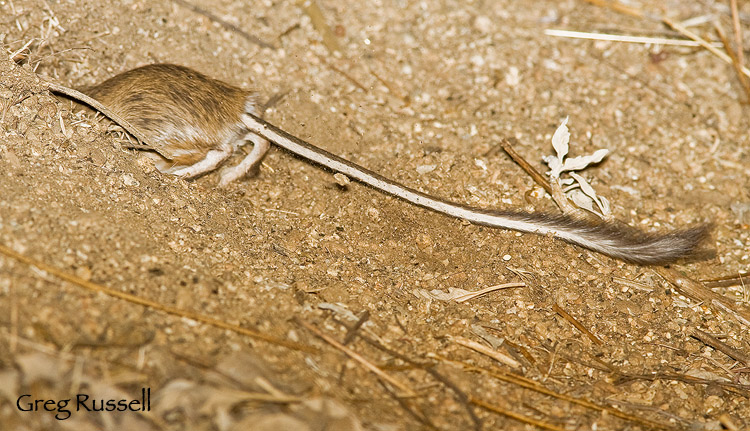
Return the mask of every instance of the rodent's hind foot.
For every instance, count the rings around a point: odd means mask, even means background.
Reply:
[[[223,187],[234,181],[247,175],[247,173],[258,169],[262,161],[270,147],[269,141],[257,135],[250,133],[244,139],[253,143],[253,148],[249,154],[237,165],[227,168],[222,171],[219,186]]]

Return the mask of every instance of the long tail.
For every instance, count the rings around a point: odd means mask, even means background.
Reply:
[[[291,135],[248,112],[241,119],[248,129],[281,147],[307,160],[341,173],[377,189],[422,207],[454,217],[467,220],[476,224],[544,235],[550,234],[567,242],[629,262],[641,264],[666,264],[695,253],[709,234],[710,226],[706,225],[660,234],[645,233],[629,226],[617,223],[584,220],[562,215],[554,215],[516,211],[505,211],[487,210],[466,206],[434,197],[405,186],[317,147]]]
[[[679,259],[694,256],[710,235],[711,225],[705,224],[686,229],[670,231],[665,233],[647,233],[618,222],[609,222],[576,218],[564,215],[554,215],[543,213],[531,213],[511,211],[486,211],[496,217],[507,219],[518,227],[514,230],[542,234],[550,234],[565,241],[627,262],[646,265],[658,265],[671,263]]]

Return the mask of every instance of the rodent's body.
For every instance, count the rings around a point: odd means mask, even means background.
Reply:
[[[253,93],[208,77],[185,67],[168,64],[153,64],[124,72],[82,92],[97,100],[141,131],[148,143],[156,151],[147,153],[155,162],[160,171],[186,177],[193,177],[215,169],[239,147],[246,142],[247,129],[240,120],[242,113],[256,113],[255,97]],[[256,147],[263,147],[263,152],[244,170],[231,169],[224,173],[221,181],[225,184],[242,176],[251,168],[259,163],[268,148],[268,143],[254,142]]]
[[[251,93],[192,72],[190,69],[167,64],[158,64],[130,70],[83,91],[119,114],[144,133],[150,145],[161,152],[172,155],[172,162],[176,165],[191,165],[203,159],[209,150],[216,148],[218,144],[230,143],[243,138],[243,127],[238,118],[246,110],[246,101],[251,97]]]
[[[243,176],[261,161],[268,149],[270,141],[307,160],[344,174],[381,191],[429,209],[478,224],[539,234],[550,234],[565,241],[630,262],[645,264],[663,264],[693,254],[707,236],[708,228],[704,226],[661,234],[650,234],[615,223],[582,220],[567,216],[525,212],[518,210],[486,210],[453,203],[411,189],[301,140],[258,118],[253,93],[205,76],[187,67],[157,64],[130,70],[83,91],[137,128],[146,141],[157,153],[151,153],[161,171],[190,178],[214,170],[234,153],[237,148],[249,141],[253,143],[253,149],[241,163],[222,171],[220,184],[224,185]],[[55,90],[79,99],[64,87],[57,86]]]

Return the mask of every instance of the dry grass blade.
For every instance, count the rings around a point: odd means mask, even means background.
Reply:
[[[625,278],[616,276],[613,276],[612,279],[613,282],[630,288],[646,292],[653,292],[653,288],[643,283]]]
[[[511,357],[487,347],[475,341],[463,337],[454,336],[449,338],[449,339],[460,345],[492,358],[501,363],[517,369],[521,368],[521,364]]]
[[[322,11],[318,5],[314,0],[298,0],[297,3],[300,8],[307,14],[316,30],[321,36],[324,44],[328,50],[332,53],[337,51],[341,51],[340,47],[334,34],[326,22],[325,18]]]
[[[750,79],[742,73],[743,61],[732,48],[730,43],[725,33],[718,23],[714,21],[714,28],[722,43],[725,50],[732,60],[732,64],[738,77],[738,79],[744,90],[748,101],[750,104]]]
[[[514,373],[499,370],[495,371],[486,369],[463,362],[453,360],[435,355],[436,358],[449,363],[453,363],[461,367],[467,371],[480,373],[508,383],[516,385],[551,397],[594,410],[608,413],[616,417],[636,423],[648,429],[674,430],[674,427],[630,414],[611,407],[602,405],[583,399],[559,393],[545,387],[534,381]]]
[[[481,289],[477,291],[458,296],[453,298],[456,303],[462,303],[476,298],[498,290],[503,290],[503,289],[524,287],[527,285],[523,282],[515,282],[511,283],[496,285]]]
[[[688,46],[693,47],[700,46],[700,43],[692,40],[636,36],[599,33],[551,29],[547,29],[543,32],[548,36],[595,40],[610,41],[631,43],[650,44],[681,46]]]
[[[690,376],[685,374],[671,373],[630,374],[626,373],[620,373],[615,376],[615,384],[623,384],[632,380],[641,380],[653,382],[656,381],[673,381],[685,383],[691,385],[699,385],[703,386],[712,385],[718,387],[727,392],[735,394],[746,398],[750,398],[750,390],[748,390],[748,386],[740,383],[734,383],[719,379],[707,379]],[[735,369],[733,370],[725,370],[728,372],[736,372],[742,369]]]
[[[519,352],[528,362],[534,365],[537,365],[537,361],[525,347],[519,344],[514,343],[506,338],[503,343]],[[496,329],[485,326],[486,328],[491,329]]]
[[[720,414],[719,419],[720,423],[728,430],[733,431],[739,431],[740,429],[738,425],[735,422],[729,415],[725,414]]]
[[[722,52],[707,41],[678,23],[666,17],[658,17],[659,20],[674,30],[686,37],[692,40],[727,63],[733,64],[736,69],[743,87],[750,97],[750,90],[746,84],[746,78],[750,76],[750,69],[744,66],[742,39],[736,0],[730,0],[730,5],[732,9],[732,16],[735,40],[737,45],[735,53],[731,48],[727,48],[727,53]],[[603,0],[583,0],[588,3],[602,7],[606,7],[621,13],[642,18],[648,17],[642,11],[624,6],[614,2],[607,2]],[[727,47],[727,41],[723,44]],[[655,18],[650,15],[649,18]]]
[[[347,345],[356,337],[359,330],[370,318],[370,312],[367,310],[365,310],[356,322],[352,326],[348,328],[346,335],[342,344]]]
[[[248,402],[256,402],[280,404],[294,404],[304,402],[303,398],[285,395],[270,394],[259,392],[252,392],[228,388],[222,388],[222,396],[227,397],[231,397],[237,401]]]
[[[9,54],[9,57],[11,61],[15,62],[18,56],[32,44],[36,39],[32,38],[24,44],[21,48],[16,51]]]
[[[713,279],[707,279],[699,280],[702,284],[708,288],[727,287],[743,285],[746,283],[750,284],[750,274],[746,273],[739,273],[736,275],[726,276]]]
[[[25,264],[46,272],[72,284],[90,291],[102,293],[115,298],[120,299],[158,311],[203,323],[219,328],[229,330],[255,339],[295,350],[313,353],[316,349],[309,346],[281,339],[222,321],[217,319],[194,312],[180,309],[106,287],[83,279],[18,253],[7,247],[0,245],[0,253]]]
[[[707,41],[696,34],[690,31],[678,23],[677,23],[666,17],[662,17],[662,21],[674,30],[699,43],[704,48],[712,53],[727,63],[731,64],[732,60],[730,56],[719,50]],[[750,78],[750,70],[741,65],[741,72]]]
[[[417,394],[410,388],[396,379],[392,377],[361,355],[345,346],[321,331],[310,323],[298,318],[294,318],[296,322],[335,348],[339,350],[361,365],[366,369],[392,385],[402,391],[402,396],[414,397]]]
[[[345,71],[335,66],[329,62],[324,58],[320,58],[323,63],[332,70],[351,82],[353,85],[366,93],[368,92],[368,89],[361,83],[348,73]]]
[[[612,2],[607,2],[603,0],[584,0],[586,2],[596,6],[608,8],[621,13],[632,16],[641,18],[646,15],[641,10],[623,5],[618,3]]]
[[[554,304],[552,308],[557,313],[562,317],[569,322],[580,331],[586,335],[594,344],[598,345],[602,345],[604,343],[586,328],[572,316],[563,309],[557,304]]]
[[[469,399],[471,403],[498,414],[514,419],[523,423],[535,426],[543,429],[557,431],[564,431],[565,429],[549,423],[545,422],[523,415],[516,413],[488,403],[482,400],[473,397]]]
[[[398,89],[395,85],[378,74],[372,68],[368,68],[369,73],[375,77],[380,83],[388,89],[389,93],[393,95],[402,101],[406,105],[410,105],[410,97],[402,91]]]
[[[730,6],[732,18],[733,27],[733,31],[735,39],[736,49],[736,56],[740,65],[744,65],[744,58],[743,39],[738,10],[737,0],[730,0]]]

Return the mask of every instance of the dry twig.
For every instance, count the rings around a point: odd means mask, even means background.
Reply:
[[[366,309],[361,315],[355,324],[348,328],[346,335],[342,344],[346,345],[350,343],[354,338],[357,334],[362,325],[368,321],[370,317],[370,312]]]
[[[690,335],[716,350],[720,351],[735,360],[741,362],[746,366],[750,366],[750,357],[721,341],[715,337],[705,332],[698,329],[693,329],[690,333]]]
[[[238,34],[250,42],[264,48],[277,49],[274,46],[246,32],[235,25],[224,20],[212,13],[204,9],[190,3],[184,0],[171,0],[174,2],[197,13],[206,17],[210,20],[217,23],[226,29]]]
[[[643,283],[625,278],[616,276],[613,276],[612,279],[613,282],[630,288],[647,292],[653,292],[653,288]]]
[[[725,380],[713,380],[700,378],[684,374],[659,372],[650,374],[637,374],[619,373],[615,375],[614,384],[623,384],[629,381],[635,380],[654,381],[677,381],[692,385],[699,385],[703,386],[710,385],[714,385],[720,387],[726,391],[746,398],[750,397],[750,392],[747,385],[737,383],[733,383]],[[736,370],[728,370],[731,371],[738,371]]]
[[[552,188],[546,178],[541,174],[514,150],[512,143],[508,139],[504,138],[500,140],[500,144],[503,149],[511,158],[514,161],[540,186],[548,193],[551,195],[553,194]]]
[[[335,348],[339,350],[361,365],[365,369],[373,373],[385,381],[402,391],[401,396],[406,396],[410,397],[417,396],[414,391],[403,383],[389,375],[361,355],[340,343],[328,335],[324,333],[310,323],[299,318],[293,320]]]
[[[688,277],[681,274],[673,269],[661,267],[654,267],[651,269],[673,285],[678,292],[697,301],[706,303],[713,308],[727,313],[743,324],[750,325],[750,311],[744,307],[738,306],[730,299],[707,288],[700,283]]]
[[[438,430],[438,428],[433,424],[428,415],[417,406],[413,406],[408,400],[395,393],[391,387],[387,385],[384,381],[378,379],[378,382],[383,388],[387,392],[392,396],[401,407],[404,410],[415,419],[422,424],[433,430]]]
[[[398,89],[395,85],[381,76],[372,69],[368,67],[369,73],[373,75],[380,83],[388,89],[389,93],[400,99],[407,107],[410,103],[410,97],[402,91]]]
[[[473,422],[475,430],[480,431],[482,428],[482,422],[475,414],[472,407],[469,402],[469,396],[450,380],[435,369],[434,365],[434,361],[423,361],[415,359],[386,346],[380,342],[359,331],[358,336],[361,340],[393,357],[397,358],[413,366],[423,370],[453,392],[457,401],[463,405]],[[339,322],[343,325],[348,328],[344,322]]]
[[[486,402],[480,399],[471,397],[470,402],[476,405],[498,414],[505,416],[523,423],[535,426],[543,429],[557,431],[564,431],[565,429],[552,424],[535,419],[524,415],[507,410],[495,405]]]
[[[739,427],[734,421],[728,414],[721,414],[718,419],[721,423],[727,430],[734,431],[739,431],[740,429]]]

